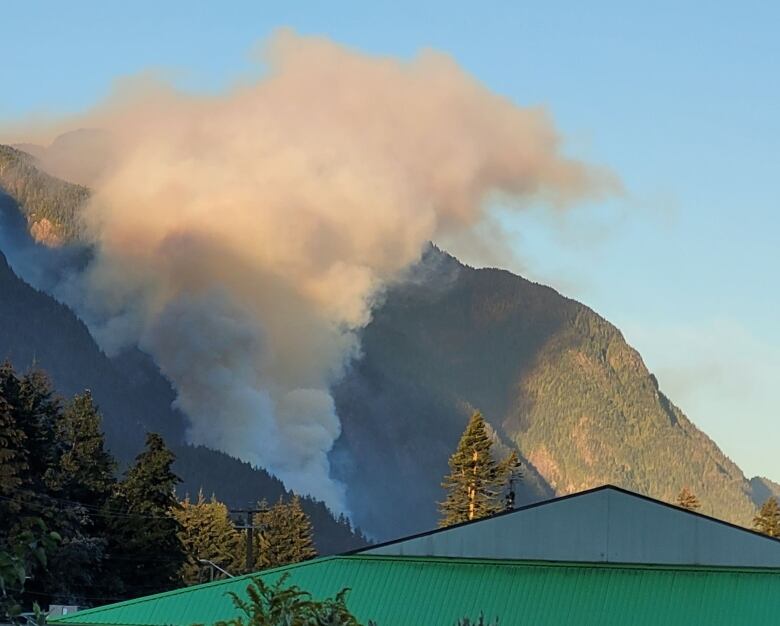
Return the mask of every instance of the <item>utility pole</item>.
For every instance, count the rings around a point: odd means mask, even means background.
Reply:
[[[247,530],[246,539],[246,566],[247,572],[251,572],[254,567],[255,559],[254,561],[253,547],[254,527],[251,513],[247,510],[246,515],[246,526]]]
[[[245,514],[244,524],[240,526],[236,525],[236,529],[246,531],[246,563],[245,565],[246,573],[250,573],[255,569],[254,546],[254,531],[256,527],[253,522],[253,515],[262,512],[260,509],[231,509],[230,513],[241,515]]]

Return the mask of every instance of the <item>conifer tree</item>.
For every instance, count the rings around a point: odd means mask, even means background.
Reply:
[[[135,597],[169,589],[180,583],[180,571],[186,560],[186,555],[179,536],[182,529],[173,512],[181,506],[175,496],[175,486],[180,480],[171,469],[175,457],[165,444],[161,436],[155,433],[148,433],[145,450],[139,455],[109,503],[107,514],[111,526],[109,550],[112,570],[119,574],[125,597]]]
[[[689,510],[694,511],[700,508],[701,504],[697,496],[692,492],[691,492],[686,485],[680,492],[677,497],[677,503],[679,507]]]
[[[475,411],[472,415],[455,452],[449,459],[450,472],[444,479],[442,486],[446,491],[446,499],[439,505],[441,516],[439,526],[445,526],[481,518],[498,512],[507,507],[505,496],[511,476],[518,471],[519,463],[516,455],[511,455],[500,463],[495,460],[492,453],[492,440],[489,435],[484,418],[479,411]]]
[[[105,527],[98,522],[98,511],[108,498],[113,480],[114,461],[104,450],[99,417],[93,407],[89,419],[78,417],[74,409],[84,402],[77,399],[69,410],[64,412],[45,375],[36,371],[19,378],[7,363],[0,368],[0,421],[12,427],[13,438],[23,443],[13,456],[17,463],[13,475],[13,499],[0,505],[12,515],[0,515],[0,540],[12,545],[42,525],[61,539],[51,547],[46,569],[38,562],[32,562],[28,590],[38,602],[78,602],[100,574],[105,545]],[[105,484],[96,488],[91,477],[98,474]]]
[[[261,501],[258,506],[259,511],[254,517],[253,521],[255,528],[255,541],[254,552],[256,569],[262,570],[287,564],[285,559],[287,555],[286,547],[289,539],[285,521],[285,506],[281,496],[279,500],[273,507],[269,507],[267,501]]]
[[[57,436],[58,423],[62,412],[61,402],[55,395],[50,381],[42,371],[34,370],[19,378],[18,395],[18,409],[22,415],[21,424],[25,431],[27,441],[29,482],[32,489],[39,493],[47,492],[49,486],[47,482],[64,448],[64,444]]]
[[[204,581],[204,566],[199,560],[205,558],[230,573],[240,572],[243,566],[242,537],[231,522],[227,507],[213,496],[208,502],[200,491],[196,502],[191,502],[188,496],[173,513],[181,527],[179,537],[188,558],[181,570],[182,581],[189,585]],[[216,573],[212,570],[209,575],[209,579]]]
[[[106,450],[101,425],[101,417],[89,391],[75,396],[58,418],[56,425],[56,437],[62,449],[56,464],[47,470],[46,481],[49,492],[59,507],[57,529],[62,539],[51,558],[46,575],[41,578],[41,586],[60,602],[80,603],[104,577],[108,527],[103,512],[114,490],[116,462]]]
[[[50,481],[55,490],[64,498],[78,502],[86,507],[93,509],[103,507],[114,490],[115,481],[116,462],[105,448],[104,436],[101,427],[102,419],[89,391],[74,397],[67,407],[58,423],[57,436],[64,445],[64,450],[59,460],[57,471]]]
[[[255,550],[255,560],[257,569],[266,569],[303,561],[316,556],[311,522],[308,516],[302,509],[298,498],[294,497],[290,503],[285,503],[282,498],[270,509],[265,501],[259,504],[260,513],[255,515],[254,523],[257,528]]]
[[[5,397],[4,390],[4,374],[0,371],[0,544],[4,536],[10,531],[12,520],[19,513],[20,504],[12,498],[17,489],[22,485],[22,477],[27,468],[27,455],[25,447],[25,433],[18,424],[12,407]]]
[[[14,454],[13,472],[14,496],[12,505],[16,514],[8,523],[7,533],[23,532],[27,526],[26,520],[37,520],[41,518],[50,527],[56,527],[57,506],[46,497],[49,491],[46,480],[56,463],[62,448],[56,436],[56,426],[60,413],[59,402],[53,395],[49,382],[41,372],[33,372],[23,377],[17,376],[10,364],[5,362],[0,368],[0,393],[4,401],[5,422],[8,429],[8,445],[13,446],[13,441],[17,442]]]
[[[756,530],[771,537],[780,538],[780,508],[778,501],[775,497],[770,497],[762,506],[759,512],[754,518],[753,523]]]
[[[291,529],[290,563],[295,563],[311,559],[316,557],[317,553],[314,542],[312,524],[308,516],[301,507],[300,499],[296,494],[287,506],[287,510]]]

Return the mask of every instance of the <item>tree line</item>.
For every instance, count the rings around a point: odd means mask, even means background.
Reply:
[[[0,365],[0,620],[12,618],[35,604],[61,603],[88,606],[145,595],[196,582],[221,572],[240,573],[295,562],[316,556],[311,523],[296,497],[270,505],[262,501],[250,521],[254,531],[251,562],[247,560],[246,537],[232,520],[226,506],[213,498],[178,499],[175,492],[179,479],[171,469],[175,458],[159,434],[148,433],[145,448],[119,478],[117,462],[105,446],[100,413],[89,390],[66,401],[56,396],[47,377],[38,370],[19,375],[8,362]]]

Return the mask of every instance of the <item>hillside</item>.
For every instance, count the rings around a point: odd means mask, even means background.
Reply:
[[[672,502],[684,485],[699,495],[704,511],[741,524],[750,524],[757,504],[775,490],[770,481],[748,481],[740,469],[659,390],[657,382],[617,329],[587,307],[552,290],[499,269],[472,269],[432,247],[409,281],[391,288],[363,334],[363,355],[335,391],[344,431],[336,454],[340,475],[350,486],[358,523],[384,536],[419,531],[436,522],[434,502],[442,497],[439,481],[473,406],[482,410],[505,442],[514,442],[525,460],[527,480],[520,501],[528,502],[553,493],[562,495],[608,482]]]
[[[66,307],[49,296],[30,287],[15,275],[0,250],[0,360],[10,360],[20,371],[35,365],[48,372],[54,380],[59,393],[68,396],[90,388],[104,411],[111,417],[105,421],[106,435],[113,451],[123,463],[130,460],[142,446],[145,430],[159,431],[172,444],[182,441],[185,427],[184,416],[170,408],[175,395],[170,386],[160,375],[153,363],[141,353],[132,351],[115,360],[110,360],[98,348],[85,325]]]
[[[68,183],[45,173],[36,166],[34,157],[12,147],[0,144],[0,188],[17,202],[20,210],[26,219],[32,236],[41,243],[52,246],[77,239],[81,232],[79,210],[89,198],[89,190],[85,187]]]
[[[160,432],[175,450],[177,457],[175,470],[184,479],[179,492],[195,494],[201,489],[207,494],[215,494],[230,506],[245,508],[263,499],[274,502],[281,496],[289,496],[281,482],[264,471],[217,451],[184,445],[186,418],[171,406],[175,396],[171,386],[147,355],[134,349],[111,360],[101,352],[86,327],[67,307],[22,281],[10,268],[4,254],[0,249],[0,361],[9,360],[20,372],[34,366],[42,369],[50,376],[58,393],[66,397],[90,388],[104,415],[104,428],[108,445],[123,465],[127,465],[142,448],[145,431]],[[318,550],[324,554],[344,551],[364,545],[366,541],[345,519],[335,519],[322,502],[306,498],[301,504],[312,519]],[[0,212],[11,210],[7,196],[0,195]],[[0,229],[7,225],[7,221],[0,219]]]
[[[704,511],[749,526],[757,504],[780,491],[780,486],[763,477],[748,480],[737,466],[666,397],[636,351],[628,345],[619,330],[584,305],[503,270],[470,268],[432,246],[406,279],[387,289],[362,337],[362,353],[333,391],[344,430],[331,455],[335,475],[348,485],[350,506],[355,522],[378,539],[424,530],[436,524],[436,501],[442,498],[439,482],[447,470],[447,461],[473,408],[482,409],[504,445],[515,445],[525,461],[525,478],[517,498],[520,504],[609,482],[672,502],[684,485],[699,495]],[[169,427],[174,441],[183,438],[182,416],[168,414],[173,392],[144,354],[137,352],[109,361],[93,344],[86,328],[74,317],[63,326],[48,319],[59,304],[38,292],[27,305],[7,308],[8,332],[0,330],[0,350],[27,364],[33,359],[55,372],[55,380],[70,394],[69,379],[90,381],[115,376],[103,383],[110,391],[134,385],[114,410],[110,392],[103,401],[112,445],[139,438],[138,414],[158,429]],[[9,148],[0,154],[10,164],[0,169],[0,187],[26,216],[28,231],[41,211],[68,242],[77,238],[78,208],[86,190],[40,174],[31,156]],[[196,451],[184,487],[193,492],[197,484],[245,506],[255,492],[237,487],[248,482],[238,465],[216,472],[206,472]],[[76,363],[57,361],[64,340],[92,345]],[[136,410],[136,397],[142,397],[154,408]],[[281,486],[265,486],[274,495]],[[7,185],[8,171],[15,186]],[[125,437],[123,429],[136,433]]]

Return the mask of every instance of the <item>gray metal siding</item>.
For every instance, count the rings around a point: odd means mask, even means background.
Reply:
[[[607,488],[462,526],[365,550],[363,554],[565,561],[751,567],[780,567],[780,542],[703,517],[615,489]]]

